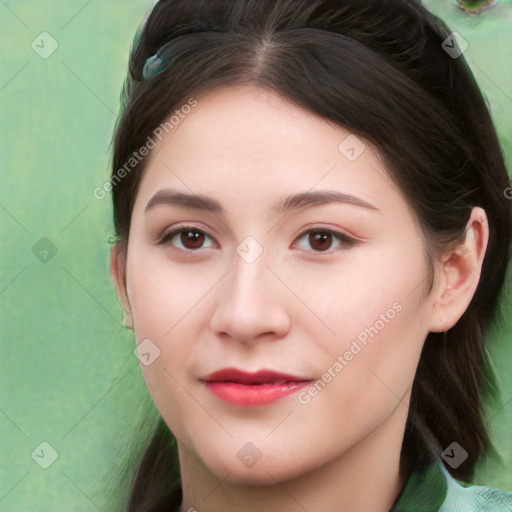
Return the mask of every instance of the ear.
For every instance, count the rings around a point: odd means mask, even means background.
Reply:
[[[124,312],[124,323],[126,327],[133,330],[133,318],[127,292],[126,281],[126,246],[122,243],[117,242],[111,247],[110,264],[110,273],[115,286],[116,292]]]
[[[486,214],[482,208],[474,207],[466,227],[466,234],[464,242],[451,249],[448,253],[444,255],[439,270],[439,284],[436,288],[432,310],[430,332],[445,332],[454,326],[466,310],[472,300],[478,284],[489,236],[489,229]]]

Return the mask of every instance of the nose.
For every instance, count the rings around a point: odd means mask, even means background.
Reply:
[[[286,306],[290,299],[286,294],[284,286],[267,267],[264,257],[262,256],[257,260],[249,264],[242,259],[236,256],[234,266],[223,281],[223,285],[218,291],[218,301],[210,322],[210,329],[218,335],[231,338],[239,342],[247,344],[265,339],[278,339],[283,337],[289,332],[291,325],[291,318]]]

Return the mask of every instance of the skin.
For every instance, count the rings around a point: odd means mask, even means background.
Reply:
[[[488,226],[484,210],[473,208],[465,244],[436,259],[434,288],[427,297],[428,267],[418,223],[401,192],[392,185],[376,151],[369,143],[356,161],[349,161],[337,148],[350,132],[266,91],[245,85],[211,92],[198,99],[198,106],[152,150],[136,198],[126,253],[120,245],[112,250],[111,271],[124,312],[126,325],[134,330],[137,343],[149,338],[161,353],[149,366],[140,364],[148,390],[166,423],[177,438],[184,497],[182,511],[257,511],[388,511],[404,483],[399,471],[399,455],[407,417],[410,392],[422,346],[428,333],[451,329],[466,309],[476,289],[488,238]],[[267,406],[241,407],[223,401],[206,389],[199,379],[227,366],[250,371],[269,369],[317,380],[350,348],[352,340],[398,302],[402,309],[305,405],[294,393]],[[353,195],[373,205],[376,210],[341,202],[318,205],[283,214],[274,209],[286,196],[313,190],[334,190]],[[165,188],[208,196],[224,205],[222,214],[163,203],[144,211],[156,193]],[[207,233],[203,243],[185,246],[197,252],[187,257],[179,235],[161,245],[154,241],[160,233],[191,225]],[[327,239],[326,250],[307,237],[313,227],[340,231],[360,241],[352,246],[341,244],[335,235]],[[248,235],[254,238],[264,251],[250,264],[235,251]],[[249,468],[236,455],[249,442],[261,453],[261,458]]]

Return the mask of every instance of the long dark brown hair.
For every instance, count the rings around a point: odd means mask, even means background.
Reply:
[[[415,0],[162,0],[157,3],[136,38],[129,65],[129,72],[122,98],[122,111],[116,128],[112,172],[114,224],[120,250],[126,250],[133,206],[146,158],[120,177],[118,172],[176,108],[217,88],[246,84],[269,90],[373,143],[385,163],[391,180],[399,187],[420,222],[430,261],[450,244],[463,241],[471,209],[480,205],[486,212],[491,233],[478,287],[469,306],[455,326],[446,333],[430,333],[427,337],[414,381],[402,451],[402,465],[410,470],[428,463],[455,440],[468,452],[468,459],[456,469],[446,468],[457,478],[470,481],[478,458],[485,454],[489,444],[482,408],[482,399],[493,394],[494,378],[487,364],[484,339],[492,320],[499,320],[498,301],[509,261],[511,236],[511,201],[504,197],[509,181],[497,136],[483,97],[463,56],[449,55],[443,48],[451,30]],[[181,501],[175,441],[162,418],[134,472],[127,511],[172,511]],[[144,63],[159,50],[163,59],[159,72],[143,78]]]

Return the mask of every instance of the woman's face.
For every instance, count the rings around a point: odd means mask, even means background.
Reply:
[[[429,283],[428,268],[418,227],[401,193],[393,186],[374,148],[354,135],[270,93],[250,87],[234,87],[207,94],[151,152],[134,205],[126,262],[126,288],[145,381],[155,404],[178,441],[182,465],[188,456],[201,460],[211,472],[236,482],[261,483],[290,478],[318,468],[383,434],[399,448],[407,415],[408,399],[422,345],[431,327],[432,305],[424,296]],[[225,368],[250,373],[265,370],[287,375],[283,384],[277,375],[260,375],[259,385],[250,375],[244,385],[234,373],[219,376],[217,384],[207,383],[210,375]]]

